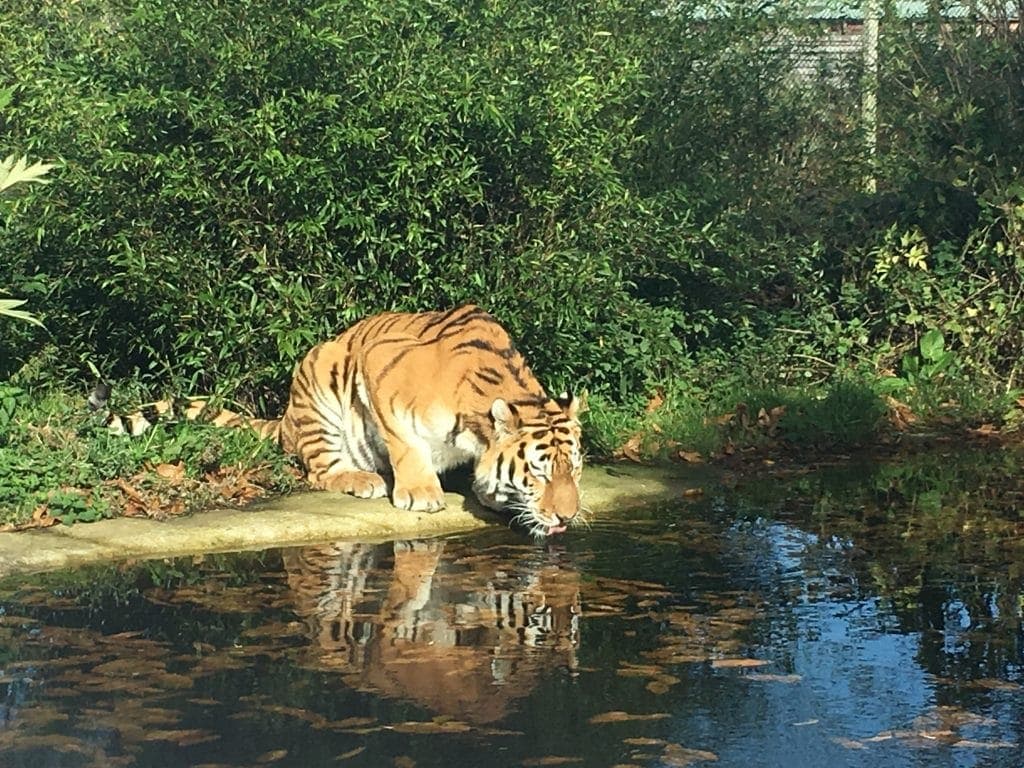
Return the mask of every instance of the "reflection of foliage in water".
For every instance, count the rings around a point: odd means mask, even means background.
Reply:
[[[11,577],[0,582],[0,611],[4,602],[33,606],[32,617],[42,622],[57,621],[64,625],[83,627],[101,620],[106,632],[137,631],[141,621],[149,639],[172,642],[177,647],[189,648],[196,642],[229,643],[259,620],[257,614],[271,604],[260,593],[261,587],[272,588],[275,580],[266,576],[280,565],[280,553],[270,550],[263,552],[205,555],[200,557],[142,561],[122,564],[90,566],[79,569],[38,574],[27,583],[23,577]],[[195,601],[188,611],[173,611],[162,595],[178,595],[183,605],[189,590],[206,596],[205,601]],[[167,631],[167,618],[174,612],[174,631]],[[0,663],[8,649],[0,644]],[[247,594],[248,607],[239,602]]]
[[[255,728],[264,738],[279,733],[282,717],[295,729],[322,733],[310,744],[363,741],[368,733],[431,735],[487,732],[478,726],[502,718],[517,699],[529,694],[547,668],[561,664],[574,668],[579,616],[578,573],[527,544],[475,555],[456,547],[444,558],[444,542],[398,542],[393,545],[337,545],[284,551],[151,562],[44,575],[27,583],[12,578],[0,587],[0,755],[30,765],[43,754],[74,752],[98,765],[165,764],[166,757],[147,763],[153,748],[186,750]],[[369,690],[435,711],[435,719],[421,720],[416,706],[397,705],[398,716],[362,715]],[[307,764],[327,764],[337,755],[314,752]],[[216,718],[196,717],[198,708],[218,709]]]
[[[905,631],[922,632],[921,660],[925,668],[943,677],[1004,677],[1020,663],[1024,601],[1023,476],[1018,470],[1024,457],[1020,449],[974,449],[950,444],[948,449],[901,456],[885,463],[827,468],[790,480],[784,500],[780,501],[778,484],[744,484],[738,489],[737,506],[745,517],[772,512],[814,532],[822,542],[838,542],[848,550],[860,584],[868,586],[891,606]]]
[[[782,756],[803,753],[806,765],[908,764],[908,750],[954,749],[990,765],[1018,765],[1020,652],[1013,541],[1015,480],[1000,480],[1007,456],[993,468],[935,457],[898,467],[830,469],[761,488],[747,487],[669,508],[632,512],[627,523],[601,519],[582,534],[537,546],[502,530],[446,541],[340,545],[125,565],[0,583],[0,762],[18,768],[40,764],[165,766],[172,755],[177,764],[382,765],[485,765],[499,752],[508,765],[678,765],[716,759],[723,764],[782,764]],[[938,489],[938,507],[919,501]]]

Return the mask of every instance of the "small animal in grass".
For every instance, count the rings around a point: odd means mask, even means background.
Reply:
[[[583,406],[576,396],[549,397],[513,344],[506,330],[484,310],[469,304],[449,311],[379,314],[361,320],[336,337],[311,348],[295,372],[285,413],[279,420],[250,419],[221,409],[204,415],[205,401],[187,401],[179,409],[186,419],[203,418],[222,426],[248,426],[300,458],[313,488],[341,491],[363,498],[385,497],[390,487],[392,504],[400,509],[433,512],[446,506],[438,473],[461,465],[472,464],[474,493],[484,506],[511,514],[513,521],[539,537],[563,532],[581,518],[580,478],[583,462],[579,416]],[[115,431],[138,434],[153,420],[141,413],[131,417],[106,415],[107,425]],[[89,399],[94,410],[105,410],[109,389],[101,384]]]

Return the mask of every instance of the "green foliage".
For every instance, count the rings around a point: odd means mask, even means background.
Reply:
[[[846,448],[870,444],[875,440],[886,411],[885,404],[868,384],[853,380],[838,380],[821,394],[791,393],[780,398],[786,410],[779,420],[780,437],[797,445]]]
[[[115,480],[125,479],[150,495],[155,503],[163,501],[180,513],[223,501],[216,488],[202,482],[207,474],[235,466],[247,471],[261,467],[260,485],[271,492],[284,492],[297,484],[288,459],[271,443],[246,430],[223,429],[200,423],[159,424],[137,440],[112,434],[94,422],[82,398],[41,390],[29,392],[12,385],[0,385],[0,522],[26,522],[40,506],[65,523],[86,522],[117,513],[125,500]],[[182,463],[186,480],[176,484],[164,483],[150,471],[154,466]]]
[[[49,493],[46,497],[46,502],[49,514],[58,519],[62,524],[69,525],[78,522],[94,522],[106,516],[109,508],[104,500],[94,500],[83,494],[75,491],[56,490]]]
[[[0,383],[0,446],[5,443],[13,422],[14,416],[19,406],[24,404],[27,398],[26,394],[21,388],[8,384]]]
[[[794,77],[793,59],[824,28],[807,23],[800,2],[774,2],[771,14],[747,2],[707,2],[511,4],[402,1],[83,0],[74,4],[11,0],[1,10],[0,69],[10,81],[0,93],[4,140],[28,155],[57,159],[61,184],[28,186],[5,200],[10,214],[0,246],[0,286],[46,307],[47,326],[61,346],[48,374],[76,379],[91,360],[108,376],[142,381],[141,401],[156,391],[220,392],[269,412],[279,411],[293,366],[309,346],[374,311],[432,309],[475,300],[505,323],[552,390],[588,388],[616,414],[637,413],[654,390],[680,393],[679,425],[734,407],[725,390],[797,391],[813,398],[892,372],[934,403],[949,395],[999,403],[1019,385],[1024,319],[1024,207],[1018,150],[1024,143],[1024,48],[1012,27],[886,20],[882,37],[879,152],[866,155],[860,118],[860,61]],[[0,338],[0,378],[36,358],[46,340],[28,324],[9,324]],[[939,371],[918,344],[928,332],[939,332],[950,361]],[[841,441],[844,427],[808,406]],[[877,180],[877,194],[862,191],[868,173]]]
[[[624,188],[619,168],[630,161],[639,140],[629,108],[644,80],[631,31],[617,32],[619,21],[645,17],[611,2],[546,9],[524,5],[466,7],[462,4],[257,2],[238,7],[199,0],[172,4],[151,0],[138,6],[93,0],[69,6],[15,2],[5,11],[18,33],[5,37],[0,57],[18,84],[10,127],[15,138],[66,161],[61,185],[38,199],[33,217],[9,238],[11,284],[41,282],[54,300],[52,318],[73,348],[71,360],[97,355],[103,369],[166,379],[172,370],[194,389],[226,388],[239,395],[282,393],[294,362],[312,344],[373,310],[431,308],[475,300],[507,320],[538,368],[568,382],[587,374],[591,387],[634,387],[644,379],[644,365],[679,349],[669,342],[650,348],[648,322],[672,330],[679,313],[655,312],[631,293],[632,232],[644,224],[640,203]],[[632,339],[627,357],[601,349],[599,338]],[[50,23],[26,23],[40,12]]]
[[[919,344],[919,354],[907,353],[902,360],[902,375],[884,379],[879,382],[879,390],[885,392],[901,392],[912,388],[919,393],[922,389],[937,385],[939,377],[943,377],[955,359],[954,353],[945,349],[945,342],[942,332],[936,329],[931,329],[921,337]]]

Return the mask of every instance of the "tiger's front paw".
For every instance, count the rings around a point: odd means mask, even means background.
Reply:
[[[414,511],[434,512],[443,509],[446,505],[443,492],[439,482],[435,478],[434,482],[428,485],[412,486],[401,485],[396,481],[393,497],[393,503],[396,508]]]

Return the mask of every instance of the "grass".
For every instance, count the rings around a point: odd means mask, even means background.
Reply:
[[[594,397],[584,421],[591,457],[627,458],[633,460],[715,460],[739,451],[807,455],[820,451],[841,452],[893,442],[903,433],[955,433],[973,430],[994,435],[1019,431],[1024,423],[1024,402],[1013,392],[980,396],[971,381],[948,379],[924,383],[900,393],[900,401],[885,393],[882,379],[843,377],[809,386],[767,386],[747,387],[739,380],[720,382],[705,390],[675,385],[659,388],[625,406]]]
[[[243,430],[225,430],[197,423],[160,424],[136,440],[111,434],[90,414],[84,397],[55,390],[26,391],[0,384],[0,524],[25,524],[34,520],[39,524],[84,522],[122,514],[158,516],[187,513],[217,503],[241,504],[265,493],[285,492],[297,483],[294,465],[272,445]]]

